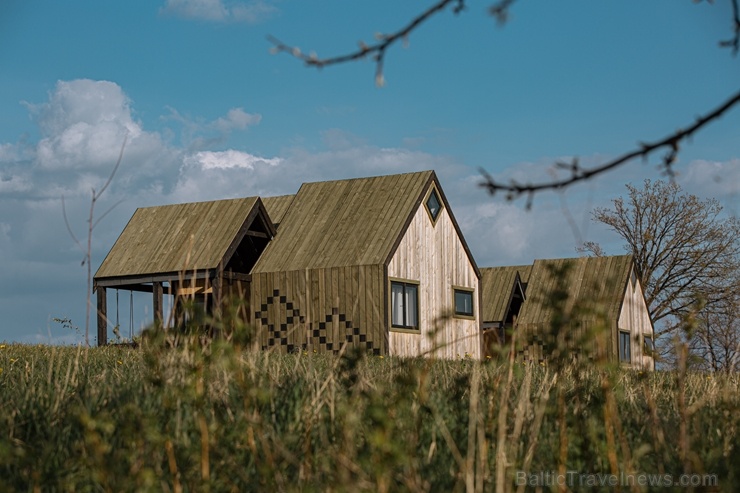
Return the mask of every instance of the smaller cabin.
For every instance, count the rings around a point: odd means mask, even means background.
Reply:
[[[173,295],[176,319],[184,305],[181,301],[186,299],[207,314],[219,308],[221,301],[228,295],[246,295],[249,291],[249,273],[261,254],[276,232],[265,205],[258,196],[238,199],[222,200],[151,207],[137,209],[94,276],[94,289],[97,294],[97,345],[106,345],[110,322],[107,311],[107,289],[119,289],[152,293],[152,304],[155,321],[163,322],[163,294]],[[272,203],[277,212],[287,207],[288,198],[277,198]],[[243,310],[246,319],[246,304]]]
[[[653,370],[655,363],[652,355],[654,330],[643,291],[635,272],[633,257],[629,255],[554,259],[539,259],[527,270],[521,266],[482,269],[482,278],[484,325],[500,331],[495,340],[509,341],[508,333],[500,327],[512,327],[517,333],[519,355],[525,359],[543,362],[548,359],[556,348],[566,351],[568,357],[598,359],[619,363],[623,366]]]
[[[483,333],[483,348],[485,356],[492,356],[494,346],[508,344],[511,339],[511,334],[522,305],[526,298],[525,291],[532,265],[521,265],[519,266],[489,267],[481,269],[481,291],[482,295],[481,312],[481,317]]]

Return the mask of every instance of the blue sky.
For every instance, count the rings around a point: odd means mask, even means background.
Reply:
[[[553,176],[552,162],[578,156],[583,164],[596,164],[633,148],[639,140],[657,140],[722,102],[739,88],[740,60],[717,43],[731,36],[730,1],[695,3],[689,0],[523,1],[514,4],[508,24],[500,26],[485,12],[490,3],[469,2],[463,14],[443,12],[414,32],[405,46],[392,47],[385,60],[385,87],[375,87],[373,63],[367,61],[315,70],[284,54],[270,55],[267,34],[324,57],[355,49],[359,40],[371,43],[374,33],[395,31],[432,2],[416,1],[161,0],[157,2],[70,1],[66,2],[5,0],[0,6],[0,308],[0,341],[74,343],[80,336],[52,321],[57,316],[84,327],[86,271],[80,264],[82,254],[66,232],[61,210],[61,195],[65,197],[73,231],[83,238],[91,187],[100,188],[113,165],[125,135],[129,137],[120,171],[98,206],[98,213],[122,201],[98,226],[93,237],[93,268],[98,266],[136,207],[241,196],[295,193],[301,182],[435,169],[479,266],[531,262],[534,258],[573,256],[579,240],[600,240],[611,254],[623,252],[617,236],[589,221],[589,211],[623,193],[625,184],[658,177],[658,155],[645,164],[638,162],[562,193],[537,195],[532,212],[526,212],[522,201],[511,203],[478,189],[480,166],[496,177],[535,181]],[[735,109],[685,143],[677,165],[679,183],[689,192],[719,199],[730,214],[737,214],[740,180],[740,109]],[[148,299],[134,300],[136,330],[152,316]],[[122,296],[122,318],[129,310],[128,293]],[[573,217],[577,230],[568,225],[567,214]]]

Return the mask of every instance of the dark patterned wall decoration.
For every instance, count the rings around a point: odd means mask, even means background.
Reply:
[[[380,355],[381,351],[368,336],[343,313],[339,313],[339,309],[334,307],[319,320],[312,321],[307,323],[300,309],[284,295],[281,295],[279,290],[275,289],[272,296],[268,296],[260,306],[260,310],[255,311],[255,322],[261,323],[261,331],[260,338],[263,350],[279,347],[290,353],[298,349],[303,350],[330,351],[337,355],[345,341],[348,345],[363,348],[376,355]],[[270,320],[270,307],[277,304],[281,306],[278,312],[286,315],[280,320]]]

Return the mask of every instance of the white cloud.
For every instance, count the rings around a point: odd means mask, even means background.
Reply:
[[[35,105],[27,104],[42,132],[42,137],[35,149],[36,164],[44,170],[61,170],[110,169],[117,159],[123,142],[127,139],[125,153],[131,156],[157,155],[165,146],[158,134],[143,132],[141,124],[133,120],[129,99],[118,85],[112,82],[80,79],[69,81],[59,81],[46,103]]]
[[[696,193],[706,197],[737,196],[740,192],[740,157],[723,162],[702,160],[696,160],[691,162],[684,173],[679,175],[679,181],[683,187],[692,193]]]
[[[229,110],[226,116],[219,118],[214,122],[214,126],[221,131],[225,133],[235,129],[243,130],[249,126],[258,124],[261,120],[261,114],[251,114],[247,113],[241,108],[234,108]]]
[[[166,0],[166,5],[160,9],[161,13],[188,19],[195,19],[216,22],[241,22],[253,24],[263,21],[276,13],[278,8],[268,2],[261,0],[254,0],[246,2],[226,2],[222,0]]]
[[[230,109],[225,116],[209,121],[184,115],[174,108],[168,107],[169,114],[161,117],[162,121],[173,121],[182,126],[182,144],[191,151],[195,151],[225,143],[234,130],[244,130],[261,122],[262,116],[257,113],[248,113],[241,107]]]
[[[206,151],[199,152],[185,159],[185,164],[198,164],[203,170],[216,169],[222,169],[239,168],[254,169],[255,165],[265,164],[273,167],[283,161],[279,158],[264,158],[244,152],[234,150],[218,151],[218,152]]]
[[[303,182],[350,178],[432,169],[449,168],[457,164],[451,159],[399,148],[384,148],[363,144],[361,139],[337,130],[322,132],[322,139],[328,150],[317,152],[298,147],[287,150],[281,156],[261,157],[246,152],[233,150],[219,151],[202,151],[190,154],[184,160],[175,186],[167,197],[167,201],[182,202],[255,195],[269,196],[296,192]]]
[[[19,174],[10,174],[0,173],[0,194],[6,194],[27,192],[32,189],[32,185],[27,177]]]

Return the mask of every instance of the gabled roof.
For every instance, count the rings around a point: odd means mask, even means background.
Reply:
[[[282,220],[286,213],[295,196],[296,195],[281,195],[283,196],[265,197],[261,198],[270,218],[274,225],[278,226]]]
[[[294,198],[280,225],[280,232],[266,249],[253,269],[252,273],[285,271],[355,265],[371,265],[384,264],[388,261],[429,188],[437,178],[432,170],[414,173],[344,180],[309,183],[304,183]],[[456,228],[474,266],[475,264],[456,223]],[[454,220],[441,190],[440,195],[450,216]]]
[[[523,289],[521,278],[524,271],[528,278],[531,265],[525,265],[523,266],[510,266],[481,268],[481,280],[480,287],[482,299],[481,302],[481,313],[482,321],[487,322],[495,322],[504,321],[512,299],[516,289]]]
[[[177,272],[184,270],[215,269],[228,253],[232,252],[245,233],[249,222],[260,212],[267,218],[267,214],[258,196],[246,198],[138,208],[95,274],[95,279],[129,276],[138,276]],[[274,233],[271,223],[268,228]]]
[[[612,324],[618,320],[633,263],[632,255],[619,256],[587,257],[564,259],[536,260],[532,268],[526,293],[528,299],[523,305],[519,315],[518,326],[523,327],[544,327],[548,325],[554,313],[554,309],[548,303],[558,286],[558,280],[553,271],[567,269],[562,285],[568,295],[566,310],[578,305],[580,309],[575,320],[571,320],[571,324],[578,323],[592,324],[603,320],[604,315]]]

